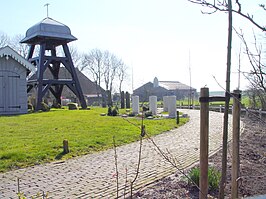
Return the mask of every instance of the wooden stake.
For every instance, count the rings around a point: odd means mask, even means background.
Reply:
[[[65,154],[69,153],[68,140],[63,140],[63,153]]]
[[[201,199],[205,199],[207,198],[208,190],[208,144],[209,124],[209,100],[208,102],[209,94],[209,88],[201,88],[201,92],[200,95],[202,99],[206,99],[201,101],[200,108],[200,189],[199,198]]]
[[[240,126],[240,116],[241,112],[240,99],[240,91],[238,90],[234,90],[233,107],[232,114],[233,112],[233,127],[232,138],[233,142],[232,149],[232,188],[231,190],[232,198],[238,198],[238,180],[237,182],[239,175],[239,146]]]

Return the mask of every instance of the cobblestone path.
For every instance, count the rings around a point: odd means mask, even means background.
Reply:
[[[116,198],[116,179],[115,170],[114,149],[83,156],[64,161],[26,168],[0,174],[0,199],[17,198],[18,186],[18,177],[20,180],[20,190],[27,196],[35,195],[37,193],[48,193],[49,198],[57,199],[68,198]],[[169,151],[173,157],[177,158],[180,169],[188,167],[199,160],[199,134],[200,112],[197,110],[182,110],[183,113],[187,113],[190,117],[190,121],[186,124],[177,129],[153,137],[154,142],[165,152]],[[134,185],[134,190],[139,188],[156,180],[169,175],[176,171],[158,152],[155,146],[149,140],[145,139],[142,146],[142,156],[140,166],[140,173]],[[124,190],[126,178],[129,182],[134,178],[137,166],[139,149],[139,142],[125,145],[117,148],[119,179],[119,195],[122,196],[124,191],[129,192],[129,186]],[[209,143],[209,150],[211,154],[218,150],[222,144],[222,132],[223,114],[214,112],[210,112]],[[229,139],[231,139],[231,124],[229,130]]]

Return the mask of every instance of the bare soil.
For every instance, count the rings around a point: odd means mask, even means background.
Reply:
[[[240,139],[240,175],[239,196],[242,197],[259,195],[266,194],[266,123],[262,121],[254,120],[247,118],[243,119],[245,127]],[[179,198],[198,198],[199,192],[197,188],[188,184],[186,179],[180,172],[176,172],[175,174],[157,181],[153,185],[142,189],[135,194],[134,198],[152,198],[156,199],[158,198],[162,199]],[[225,192],[226,198],[230,198],[231,186],[231,168],[232,156],[231,143],[229,143],[228,152],[228,161],[226,185]],[[222,152],[221,150],[209,159],[209,165],[212,166],[221,171]],[[210,197],[217,198],[218,194],[218,190],[209,192]],[[190,171],[188,170],[184,172]]]

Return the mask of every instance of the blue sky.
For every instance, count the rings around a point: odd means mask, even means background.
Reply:
[[[46,9],[43,4],[50,3],[48,16],[69,26],[73,35],[79,39],[71,43],[81,52],[87,53],[94,48],[111,51],[124,60],[128,67],[129,79],[124,86],[125,90],[132,90],[132,84],[134,89],[149,81],[153,81],[154,76],[163,81],[179,81],[189,85],[189,64],[191,68],[191,85],[198,90],[206,85],[212,90],[222,90],[213,77],[225,88],[227,37],[227,13],[216,13],[212,15],[205,15],[201,14],[202,7],[191,3],[186,0],[80,0],[73,1],[67,0],[11,0],[1,2],[1,22],[0,31],[12,36],[25,33],[27,29],[46,17]],[[237,86],[238,55],[240,44],[236,35],[234,35],[231,87],[233,91]],[[266,15],[259,11],[258,4],[265,1],[255,0],[245,4],[244,11],[252,13],[259,22]],[[246,20],[234,15],[234,25],[237,29],[242,28],[249,37],[252,30],[259,31]],[[245,71],[251,69],[243,55],[241,61],[241,69]],[[244,77],[241,77],[241,89],[245,88],[247,84]]]

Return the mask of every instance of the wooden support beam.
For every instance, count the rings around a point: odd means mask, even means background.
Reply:
[[[240,104],[241,97],[240,93],[242,93],[238,90],[235,90],[234,92],[233,105],[233,111],[232,109],[233,117],[233,123],[232,142],[233,140],[232,149],[232,175],[231,194],[232,198],[238,198],[238,190],[239,166],[240,162],[239,157],[239,146],[240,126],[240,122],[241,106],[241,102]]]
[[[209,127],[209,102],[210,101],[206,100],[200,103],[200,186],[199,199],[205,199],[207,198],[208,190],[208,147],[209,141],[208,142]],[[201,88],[200,96],[203,100],[209,98],[209,88]]]

